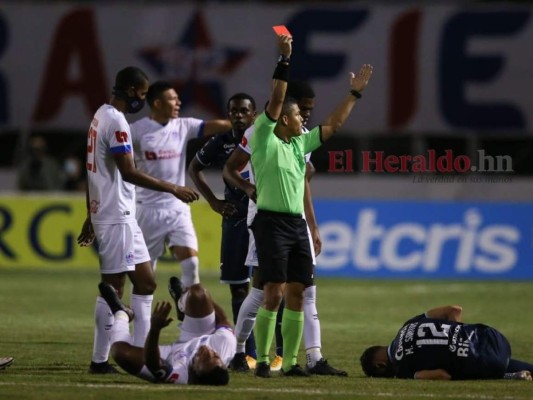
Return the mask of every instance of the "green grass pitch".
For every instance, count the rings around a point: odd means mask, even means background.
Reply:
[[[349,378],[313,377],[306,379],[275,377],[268,380],[256,378],[251,374],[232,374],[229,386],[221,388],[151,384],[124,373],[118,376],[96,376],[86,373],[92,349],[94,300],[99,279],[98,269],[0,269],[0,356],[13,355],[16,363],[0,373],[0,399],[96,399],[100,400],[113,399],[196,399],[222,400],[259,399],[293,400],[316,399],[533,399],[533,383],[508,381],[424,382],[364,378],[358,363],[358,357],[362,350],[371,344],[388,344],[403,321],[434,306],[454,303],[464,306],[464,321],[486,323],[499,329],[510,339],[515,358],[533,362],[533,283],[514,282],[434,281],[399,281],[332,279],[318,278],[318,307],[322,328],[323,353],[332,365],[349,371]],[[219,283],[214,273],[204,273],[202,277],[203,283],[227,312],[231,312],[228,287]],[[173,271],[170,267],[157,270],[158,285],[155,300],[169,300],[166,284]],[[174,323],[163,331],[162,342],[171,342],[177,333]],[[304,350],[300,354],[300,364],[304,363]]]

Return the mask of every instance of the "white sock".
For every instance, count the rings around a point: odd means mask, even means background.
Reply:
[[[199,277],[199,260],[197,256],[192,257],[188,258],[181,261],[182,272],[181,279],[183,286],[187,288],[191,286],[200,282]]]
[[[236,324],[235,325],[235,334],[237,341],[236,353],[241,353],[245,352],[245,344],[254,327],[257,313],[259,308],[263,302],[264,294],[263,290],[257,289],[252,287],[250,292],[243,302],[240,308]]]
[[[108,360],[111,345],[110,340],[110,331],[113,325],[114,319],[113,315],[105,300],[101,297],[97,295],[94,314],[95,323],[92,362],[99,363],[104,362]]]
[[[125,342],[131,344],[132,340],[129,330],[129,317],[124,311],[120,310],[115,313],[115,320],[110,333],[110,343],[112,344],[116,342]]]
[[[304,338],[304,343],[306,350],[306,357],[308,367],[312,367],[322,358],[321,349],[321,336],[320,321],[318,317],[318,312],[316,306],[316,286],[310,286],[305,289],[304,294],[304,330],[303,334]]]
[[[135,315],[133,322],[134,329],[133,340],[133,346],[140,347],[144,347],[146,337],[150,328],[151,312],[152,303],[153,299],[153,295],[145,295],[131,294],[131,306]]]

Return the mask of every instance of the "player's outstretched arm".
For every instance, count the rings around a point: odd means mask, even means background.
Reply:
[[[364,64],[357,75],[352,72],[350,74],[350,88],[349,93],[345,98],[329,116],[326,121],[322,126],[322,141],[328,140],[344,123],[348,116],[349,116],[362,92],[364,91],[371,77],[374,68],[369,64]]]
[[[427,318],[440,319],[456,322],[462,322],[462,312],[463,310],[461,306],[457,305],[448,305],[434,308],[427,311],[426,314]]]
[[[282,35],[278,37],[278,45],[280,53],[282,59],[278,63],[274,72],[273,79],[273,86],[270,99],[267,105],[266,110],[267,114],[272,120],[276,120],[280,117],[285,96],[287,86],[289,66],[289,59],[292,52],[292,36]]]
[[[242,190],[252,201],[256,202],[256,189],[255,185],[244,179],[240,174],[240,169],[249,162],[251,156],[237,146],[226,162],[223,169],[223,177],[228,184]]]
[[[157,191],[170,193],[184,202],[188,203],[199,199],[198,193],[188,187],[180,186],[155,178],[141,171],[136,168],[131,153],[127,153],[123,154],[118,154],[114,156],[115,162],[124,180],[138,186]]]
[[[204,121],[203,137],[207,137],[211,136],[228,131],[232,129],[231,121],[227,119],[219,119],[215,120]]]
[[[164,302],[156,304],[151,318],[151,325],[145,342],[144,353],[146,365],[147,367],[154,376],[159,377],[163,368],[163,366],[160,355],[159,344],[160,331],[172,322],[172,318],[168,317],[172,307],[169,302],[164,301]]]

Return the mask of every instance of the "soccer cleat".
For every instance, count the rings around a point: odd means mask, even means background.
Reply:
[[[521,370],[523,371],[519,371],[511,373],[505,373],[504,378],[504,379],[521,380],[532,381],[533,379],[531,372],[526,370]]]
[[[299,365],[295,364],[287,371],[283,371],[285,370],[281,369],[281,374],[285,376],[294,377],[308,377],[311,375]]]
[[[183,321],[185,316],[184,312],[179,309],[178,302],[183,292],[182,284],[179,278],[173,276],[169,278],[168,289],[170,295],[175,303],[177,312],[178,320]]]
[[[277,371],[281,370],[283,358],[281,356],[277,355],[276,356],[270,365],[270,370],[273,371]]]
[[[249,371],[250,368],[247,361],[247,357],[244,352],[239,352],[241,353],[236,353],[234,357],[231,361],[229,366],[231,370],[238,372],[245,372]]]
[[[89,369],[89,373],[94,374],[119,374],[120,372],[106,361],[105,362],[99,363],[91,362]]]
[[[101,282],[98,286],[101,295],[105,300],[110,308],[113,314],[119,311],[124,311],[127,315],[130,322],[134,319],[134,313],[132,309],[128,307],[122,302],[117,293],[114,287],[110,284],[106,282]]]
[[[317,362],[314,366],[310,368],[306,365],[306,370],[309,374],[320,375],[343,376],[348,376],[347,372],[342,370],[337,369],[329,365],[326,359],[323,358]]]
[[[0,370],[2,370],[8,367],[13,364],[14,358],[12,357],[1,357],[0,360]]]
[[[254,372],[255,376],[263,378],[271,378],[272,374],[271,375],[270,365],[266,362],[256,362],[256,367]]]
[[[246,361],[249,368],[250,369],[255,369],[257,364],[256,359],[251,356],[247,355],[246,356]]]

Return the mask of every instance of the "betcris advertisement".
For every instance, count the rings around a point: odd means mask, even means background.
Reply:
[[[322,240],[322,251],[317,260],[317,276],[368,278],[405,278],[496,279],[529,280],[533,278],[533,206],[525,203],[480,203],[393,201],[348,201],[318,200],[314,203]]]

